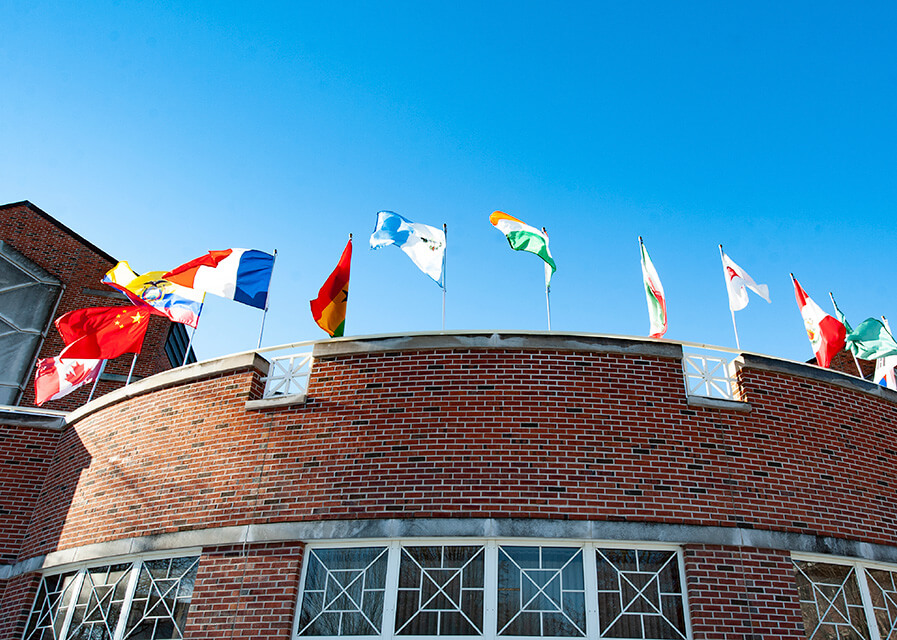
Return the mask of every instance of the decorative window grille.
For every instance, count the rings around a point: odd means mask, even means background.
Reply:
[[[376,547],[326,546],[310,545],[305,564],[294,637],[337,638],[360,635],[372,639],[443,637],[498,640],[532,637],[645,640],[690,639],[681,554],[677,548],[614,548],[593,543],[544,545],[465,540],[450,544],[394,541]]]
[[[847,640],[897,640],[897,572],[859,562],[848,562],[841,564],[811,560],[794,559],[795,572],[806,635],[811,640],[835,638]]]
[[[270,361],[269,372],[266,378],[266,385],[263,394],[263,398],[274,398],[280,396],[306,393],[312,364],[312,352],[274,358]]]
[[[124,640],[128,638],[145,640],[182,638],[198,565],[198,556],[172,559],[140,560],[83,569],[68,573],[46,576],[42,579],[26,628],[24,640],[70,640],[86,638],[93,640]]]
[[[731,364],[727,359],[691,353],[683,355],[683,370],[685,378],[686,390],[688,395],[732,400],[736,400],[734,376],[731,370]]]

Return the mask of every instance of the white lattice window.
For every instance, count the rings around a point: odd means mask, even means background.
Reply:
[[[897,640],[897,568],[861,562],[839,562],[828,559],[801,559],[797,556],[793,561],[807,639],[816,640],[834,638],[846,640]]]
[[[196,556],[182,558],[135,560],[116,564],[85,568],[61,574],[43,576],[23,640],[70,640],[88,638],[92,640],[159,639],[182,639],[199,560]]]
[[[681,552],[675,548],[620,548],[592,543],[566,544],[464,540],[456,541],[392,541],[376,546],[311,545],[307,552],[294,637],[337,638],[355,635],[373,639],[420,637],[486,638],[493,640],[512,638],[615,638],[633,640],[690,639],[684,589]]]

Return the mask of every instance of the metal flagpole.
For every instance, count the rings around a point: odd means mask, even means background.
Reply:
[[[92,399],[96,388],[102,374],[105,368],[107,362],[108,361],[104,359],[101,365],[101,367],[93,384],[87,401],[89,403]]]
[[[548,331],[551,331],[550,302],[550,273],[551,275],[550,267],[547,262],[544,264],[545,282],[546,304],[548,325]],[[546,228],[543,225],[542,231],[545,235],[547,242],[548,236]]]
[[[447,258],[446,260],[447,246],[447,226],[444,222],[443,227],[444,235],[446,239],[446,244],[443,255],[442,284],[442,331],[445,332],[445,316],[446,294],[446,266]]]
[[[861,367],[859,363],[856,354],[852,350],[848,349],[853,357],[858,372],[861,379],[866,379],[862,371]],[[837,306],[834,300],[832,292],[829,292],[831,302],[834,308],[837,309]]]
[[[270,297],[270,279],[268,292],[266,296],[266,303],[264,308],[259,337],[257,349],[261,347],[262,339],[264,328],[265,321],[268,309],[268,301]],[[277,251],[275,248],[273,252],[273,257],[271,271],[271,279],[273,279],[273,272],[274,264],[276,261]]]
[[[196,331],[198,327],[198,323],[204,306],[204,300],[205,294],[203,294],[203,300],[201,303],[200,309],[197,315],[197,326],[192,328],[192,331],[185,351],[185,355],[181,366],[186,365],[189,355],[192,344]]]
[[[737,349],[740,350],[740,342],[739,338],[734,310],[731,309],[731,303],[730,306],[730,311],[732,319],[733,327],[735,335]],[[724,278],[727,277],[725,270],[724,254],[722,245],[720,243],[719,247],[721,258],[724,270]],[[727,298],[728,296],[728,282],[727,284]]]
[[[136,353],[135,352],[129,372],[128,376],[125,387],[126,386],[130,383],[132,375],[136,362],[136,361],[138,354]]]

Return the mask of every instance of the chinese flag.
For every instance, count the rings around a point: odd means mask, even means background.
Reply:
[[[99,307],[74,310],[56,319],[56,326],[68,346],[58,356],[63,359],[112,359],[126,353],[139,353],[148,327],[150,314],[145,307]]]

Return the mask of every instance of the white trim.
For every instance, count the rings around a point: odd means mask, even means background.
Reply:
[[[183,548],[170,549],[140,553],[123,554],[89,559],[65,564],[55,565],[40,572],[42,576],[49,576],[76,571],[83,569],[139,561],[176,558],[192,556],[202,556],[203,547],[187,547]]]

